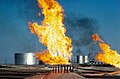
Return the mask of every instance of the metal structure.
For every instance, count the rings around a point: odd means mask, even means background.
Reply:
[[[56,65],[53,65],[53,73],[68,73],[74,70],[73,69],[73,68],[71,64],[60,64]]]
[[[83,55],[79,55],[81,56],[77,56],[77,63],[80,64],[84,64],[83,59]]]
[[[84,63],[88,63],[88,56],[87,55],[83,57],[85,58],[83,59]]]
[[[29,53],[15,53],[15,64],[18,65],[34,65],[39,63],[40,62],[36,59],[34,57],[35,54],[31,52]]]
[[[79,55],[81,56],[77,56],[77,63],[80,64],[84,64],[88,63],[88,56],[87,55],[83,56],[85,55]]]

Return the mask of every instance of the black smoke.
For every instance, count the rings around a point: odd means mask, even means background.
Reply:
[[[37,4],[37,0],[19,0],[21,1],[15,0],[0,0],[0,37],[0,63],[6,63],[3,61],[8,60],[9,63],[14,63],[14,54],[15,52],[19,52],[21,53],[38,51],[41,49],[47,49],[40,43],[39,42],[37,36],[31,33],[27,25],[28,22],[36,22],[41,23],[44,17],[42,14],[41,14],[40,18],[38,15],[39,11],[41,13],[41,9],[39,9]],[[65,23],[66,28],[67,32],[67,35],[72,39],[73,43],[74,51],[78,51],[81,47],[92,47],[89,45],[93,45],[91,44],[92,42],[91,35],[94,33],[98,33],[99,31],[98,24],[96,20],[92,18],[88,17],[74,16],[74,14],[73,13],[70,17],[67,12],[66,14],[64,23]],[[94,48],[90,49],[93,50]]]
[[[100,34],[99,31],[100,27],[97,20],[96,19],[84,16],[81,17],[81,16],[74,17],[72,18],[68,16],[67,16],[65,20],[65,22],[67,30],[67,35],[72,39],[73,49],[73,54],[79,53],[78,54],[80,53],[76,51],[80,50],[80,52],[81,50],[80,55],[82,51],[82,54],[87,54],[87,55],[92,52],[93,54],[94,52],[94,56],[97,52],[98,48],[94,43],[91,37],[92,35],[96,33],[99,34]]]

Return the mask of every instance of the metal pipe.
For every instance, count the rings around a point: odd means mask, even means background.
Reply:
[[[53,74],[54,72],[54,64],[53,66]]]
[[[72,68],[71,70],[72,65],[70,63],[70,69],[69,69],[71,73]]]
[[[68,65],[66,65],[67,67],[67,71],[66,71],[68,74]]]
[[[55,73],[57,73],[57,66],[55,64]]]
[[[63,65],[61,63],[61,74],[63,70]]]
[[[67,73],[71,72],[73,67],[72,67],[71,63],[70,65],[63,64],[59,64],[57,65],[53,65],[53,73]]]
[[[58,63],[58,74],[59,72],[59,67],[60,67]]]
[[[64,63],[64,73],[66,73],[66,67]]]

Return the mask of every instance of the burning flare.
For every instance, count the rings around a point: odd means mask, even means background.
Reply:
[[[38,59],[43,61],[44,63],[49,64],[66,64],[70,63],[68,61],[71,57],[72,53],[71,52],[72,50],[71,41],[72,43],[71,39],[66,36],[65,35],[66,30],[63,23],[64,18],[63,11],[62,7],[54,0],[38,0],[38,4],[41,9],[42,7],[42,14],[44,14],[44,20],[42,21],[42,25],[38,25],[35,21],[33,24],[29,23],[28,24],[29,27],[32,33],[38,36],[40,42],[46,46],[47,47],[47,51],[46,49],[42,54],[40,53],[36,53],[35,57]]]
[[[99,42],[98,43],[99,46],[102,51],[100,52],[98,52],[97,56],[96,54],[96,59],[101,62],[105,62],[106,63],[114,66],[120,68],[120,55],[116,52],[118,51],[112,50],[111,50],[109,45],[107,44],[101,39],[100,38],[97,34],[93,34],[92,37],[95,42]]]

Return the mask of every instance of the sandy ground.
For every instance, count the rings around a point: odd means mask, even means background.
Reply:
[[[36,74],[36,75],[25,78],[26,79],[87,79],[75,73],[61,73],[57,74],[51,73],[49,74]]]

